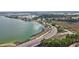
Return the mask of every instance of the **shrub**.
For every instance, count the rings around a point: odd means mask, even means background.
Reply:
[[[42,46],[55,47],[66,47],[73,43],[77,41],[79,41],[79,34],[73,34],[71,35],[67,35],[66,38],[60,39],[53,39],[43,40],[40,45]]]

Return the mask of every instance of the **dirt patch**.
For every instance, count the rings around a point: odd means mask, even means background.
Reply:
[[[75,23],[69,23],[61,21],[56,21],[56,24],[59,25],[60,25],[67,29],[72,31],[79,32],[79,24],[77,23],[73,24]]]

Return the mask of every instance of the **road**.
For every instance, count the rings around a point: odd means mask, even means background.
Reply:
[[[53,26],[52,25],[50,29],[49,27],[49,31],[35,39],[29,41],[19,45],[16,47],[32,47],[36,46],[40,44],[41,40],[46,39],[48,39],[57,34],[57,28]]]
[[[77,42],[72,44],[68,47],[79,47],[79,42]]]

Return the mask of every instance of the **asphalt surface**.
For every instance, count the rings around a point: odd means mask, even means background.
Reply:
[[[57,28],[53,26],[52,25],[50,29],[49,27],[49,31],[35,39],[29,41],[21,44],[16,47],[32,47],[36,46],[40,44],[41,40],[46,39],[48,39],[57,34]]]

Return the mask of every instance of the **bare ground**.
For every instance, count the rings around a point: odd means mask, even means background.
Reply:
[[[74,23],[76,24],[72,23],[72,24],[66,22],[58,21],[55,23],[58,25],[60,25],[67,29],[72,31],[79,32],[79,23]]]

